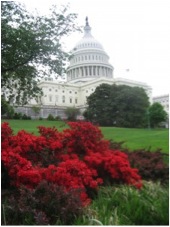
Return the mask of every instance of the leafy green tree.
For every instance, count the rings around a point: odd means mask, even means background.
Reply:
[[[49,15],[45,16],[33,15],[26,11],[26,9],[20,3],[13,1],[1,1],[1,60],[2,58],[1,67],[1,71],[2,81],[1,79],[2,93],[9,89],[10,93],[9,100],[15,98],[15,102],[18,104],[26,104],[28,100],[41,94],[41,90],[38,88],[37,83],[41,76],[54,74],[56,76],[60,76],[65,68],[66,61],[70,55],[62,50],[62,38],[68,35],[79,28],[75,25],[76,14],[68,13],[67,6],[63,8],[59,9],[54,5]]]
[[[9,118],[13,118],[15,112],[13,107],[11,106],[10,106],[9,102],[6,101],[4,97],[2,97],[1,100],[1,111],[2,117],[4,114],[4,116]]]
[[[65,113],[67,117],[67,119],[71,121],[75,121],[77,117],[80,113],[79,109],[78,109],[74,107],[68,107],[67,109],[66,107]]]
[[[114,85],[113,87],[107,84],[102,84],[96,88],[95,92],[90,95],[87,99],[87,101],[88,107],[84,113],[84,117],[94,123],[98,123],[101,125],[113,125],[114,119],[115,119],[116,109],[113,113],[114,106],[112,102],[111,101],[111,89],[113,89],[116,93],[116,88]]]
[[[151,127],[158,127],[160,124],[161,123],[165,122],[167,119],[168,115],[161,104],[157,102],[153,103],[149,108],[149,115],[150,123]]]
[[[145,91],[141,88],[137,87],[132,87],[124,85],[113,85],[103,84],[96,88],[95,92],[88,97],[87,100],[88,107],[84,114],[85,118],[91,121],[99,124],[105,126],[131,127],[142,127],[146,124],[146,120],[145,116],[146,110],[149,106],[148,96],[147,96]]]

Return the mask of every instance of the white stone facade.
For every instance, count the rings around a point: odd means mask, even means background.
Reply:
[[[77,107],[83,112],[87,106],[86,101],[87,97],[95,91],[96,87],[104,83],[111,84],[118,84],[116,85],[122,84],[130,86],[136,86],[144,88],[149,97],[151,102],[152,96],[152,91],[151,87],[144,83],[139,82],[125,79],[121,78],[114,79],[113,74],[114,70],[113,66],[109,62],[109,57],[105,51],[103,47],[91,34],[91,28],[89,25],[87,17],[86,20],[86,24],[84,28],[84,35],[82,39],[77,43],[73,49],[72,53],[72,57],[70,60],[70,64],[67,70],[67,82],[59,82],[51,79],[49,80],[46,78],[39,83],[39,87],[42,88],[43,94],[38,103],[31,99],[29,106],[36,105],[41,105],[41,107],[60,109],[64,109],[68,107]]]
[[[161,104],[164,108],[164,109],[169,115],[169,94],[166,94],[164,95],[153,97],[153,103],[157,102]]]

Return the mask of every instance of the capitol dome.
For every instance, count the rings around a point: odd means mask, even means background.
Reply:
[[[67,70],[67,80],[70,82],[76,83],[80,81],[85,82],[95,78],[104,77],[109,78],[113,78],[113,68],[111,64],[109,62],[109,57],[105,51],[101,43],[96,40],[92,35],[91,32],[91,28],[89,25],[88,19],[86,16],[86,23],[84,29],[84,35],[82,39],[76,44],[72,51],[72,57],[70,60],[70,65]]]

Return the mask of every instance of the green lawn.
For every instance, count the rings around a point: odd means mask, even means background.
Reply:
[[[131,129],[125,128],[105,127],[101,127],[103,134],[106,139],[111,139],[118,142],[121,141],[125,141],[124,146],[132,150],[140,148],[149,148],[153,151],[159,148],[161,148],[163,152],[168,153],[169,151],[169,130],[167,129]],[[57,127],[59,131],[61,131],[68,126],[64,122],[60,121],[32,120],[8,120],[8,121],[14,132],[16,134],[19,130],[23,129],[29,132],[34,132],[32,133],[38,134],[37,126],[43,125],[44,126],[49,127],[53,127],[53,126]]]
[[[106,139],[111,139],[118,142],[123,141],[125,142],[123,146],[128,148],[132,150],[142,148],[146,148],[146,149],[150,148],[151,151],[155,151],[156,149],[161,148],[163,152],[168,153],[169,153],[169,130],[167,129],[134,129],[124,128],[106,127],[102,127],[101,129]]]

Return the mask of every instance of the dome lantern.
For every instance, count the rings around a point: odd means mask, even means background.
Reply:
[[[85,21],[86,19],[86,23],[84,29],[84,37],[87,36],[91,36],[92,38],[91,31],[91,27],[89,26],[88,17],[86,17]]]

